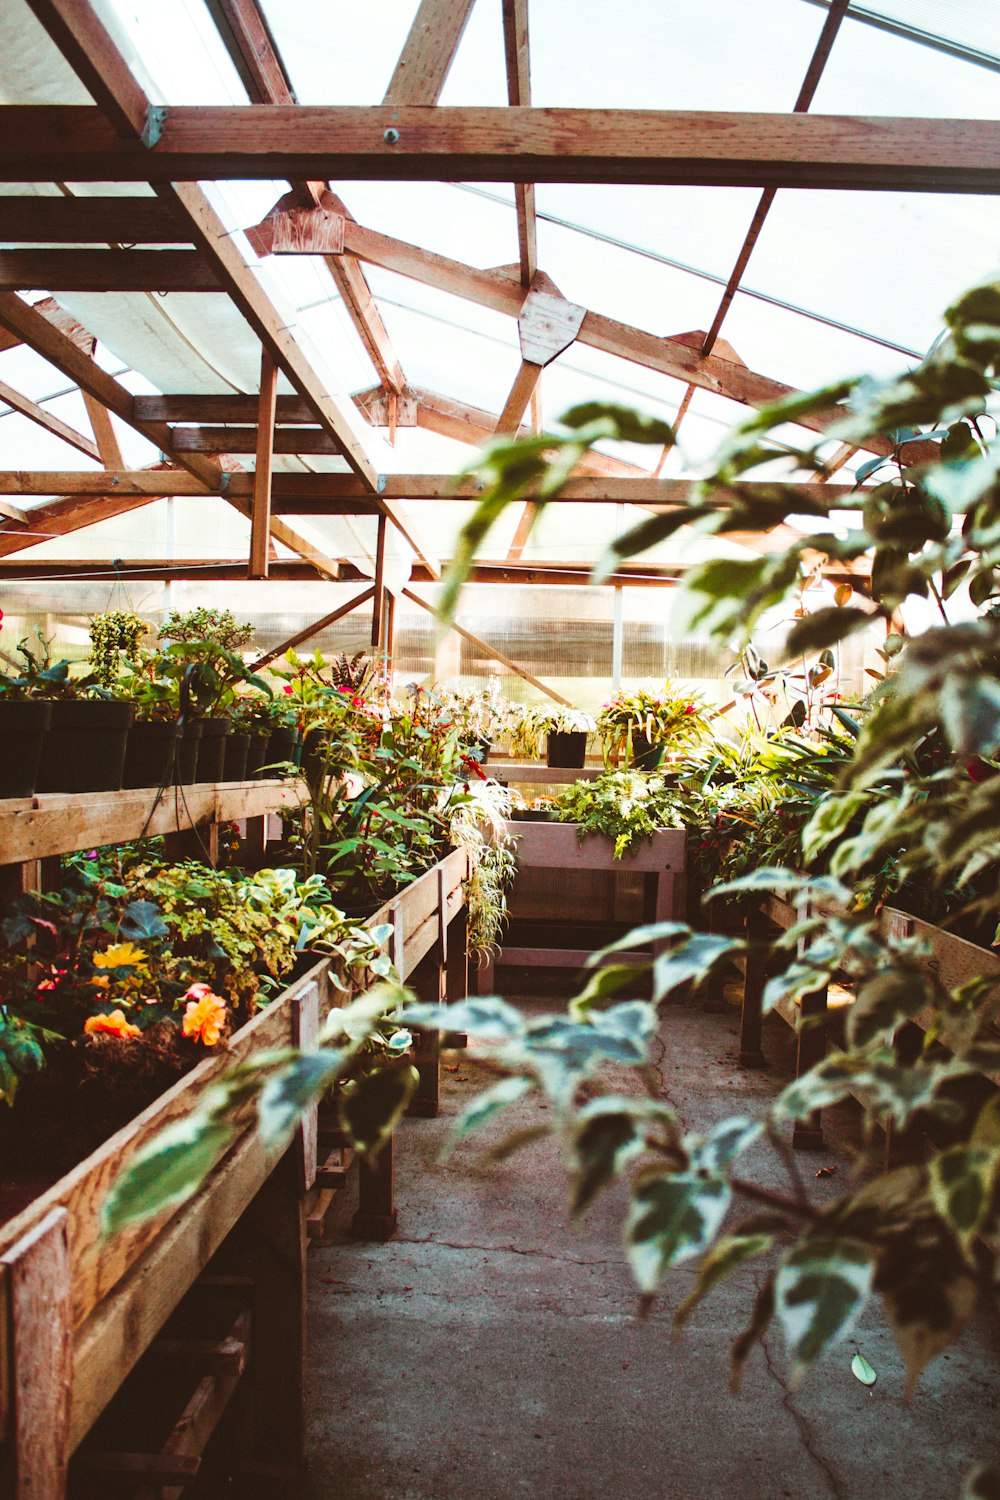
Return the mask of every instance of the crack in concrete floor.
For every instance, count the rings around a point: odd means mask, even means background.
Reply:
[[[792,1418],[798,1431],[801,1446],[823,1475],[835,1500],[846,1500],[846,1494],[832,1465],[815,1447],[811,1425],[806,1417],[796,1407],[791,1389],[774,1363],[766,1335],[759,1340],[768,1373],[783,1393],[782,1405]]]

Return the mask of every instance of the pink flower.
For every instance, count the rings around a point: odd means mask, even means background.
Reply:
[[[287,695],[291,695],[293,692],[293,685],[290,683],[286,683],[283,688],[283,692]]]
[[[210,984],[203,982],[196,982],[191,985],[185,993],[185,998],[197,1001],[203,999],[212,992]]]

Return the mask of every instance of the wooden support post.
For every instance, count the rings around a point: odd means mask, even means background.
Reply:
[[[212,823],[166,833],[164,837],[164,852],[167,859],[173,863],[188,860],[200,860],[216,868],[219,857],[219,824]]]
[[[252,1373],[254,1420],[254,1457],[258,1463],[297,1469],[304,1465],[306,1453],[305,1395],[306,1309],[306,1250],[305,1213],[293,1152],[289,1150],[271,1174],[247,1211],[255,1291],[254,1296]]]
[[[741,1066],[759,1068],[766,1067],[766,1062],[761,1048],[763,991],[767,976],[766,956],[764,947],[769,925],[759,904],[751,904],[746,915],[746,938],[749,945],[747,953],[741,1014],[739,1060]]]
[[[5,1439],[0,1460],[0,1491],[11,1500],[62,1500],[66,1493],[72,1368],[71,1271],[67,1240],[67,1211],[56,1207],[0,1258],[6,1346],[2,1351],[3,1404],[6,1408]]]
[[[447,930],[447,945],[445,965],[445,998],[449,1004],[464,999],[470,994],[469,984],[468,910],[465,903],[456,915]],[[457,1047],[466,1047],[468,1042],[466,1033],[450,1033],[447,1038],[450,1046]]]
[[[375,1159],[365,1155],[359,1158],[359,1208],[352,1221],[352,1235],[361,1240],[385,1241],[395,1233],[398,1217],[394,1202],[394,1162],[395,1140],[391,1135]]]
[[[420,1080],[407,1111],[408,1115],[420,1118],[434,1118],[438,1114],[440,1094],[440,1031],[419,1030],[416,1034],[413,1060],[419,1072]],[[420,963],[408,981],[422,1003],[439,1005],[444,997],[444,972],[441,960],[440,945],[436,944]]]
[[[264,345],[261,354],[260,388],[257,421],[256,452],[252,505],[249,577],[263,579],[268,577],[271,508],[271,493],[278,366],[270,350]]]
[[[821,1061],[826,1051],[826,1030],[822,1020],[806,1025],[813,1018],[825,1017],[827,1012],[827,986],[802,997],[800,1011],[800,1028],[797,1033],[796,1076],[800,1076]],[[822,1150],[824,1145],[820,1111],[816,1110],[804,1121],[796,1122],[793,1128],[792,1144],[795,1149],[808,1150]]]
[[[384,622],[384,576],[386,521],[384,516],[380,516],[378,521],[374,587],[372,609],[373,613],[372,620],[371,643],[373,651],[381,651],[383,644]]]
[[[267,819],[265,814],[246,818],[241,858],[245,867],[251,869],[260,869],[264,866],[267,841]]]

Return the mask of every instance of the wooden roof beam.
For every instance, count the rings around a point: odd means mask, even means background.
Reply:
[[[97,443],[52,414],[5,382],[0,380],[0,401],[18,413],[95,461],[102,462]]]
[[[221,292],[223,287],[210,267],[193,250],[32,249],[0,251],[0,291],[32,290],[42,288],[52,292],[93,291]]]
[[[84,197],[3,195],[0,199],[0,224],[5,242],[51,244],[112,243],[129,244],[186,244],[189,238],[166,206],[155,197],[102,195]]]
[[[166,106],[154,113],[102,26],[103,44],[92,46],[79,76],[117,119],[110,123],[99,106],[3,106],[0,112],[0,180],[189,183],[199,180],[324,178],[385,181],[566,182],[995,194],[1000,186],[1000,120],[706,111],[613,111],[578,109],[397,106],[387,126],[386,106]],[[82,34],[92,29],[91,19],[76,25],[89,0],[29,0],[40,19],[56,12]],[[128,115],[130,134],[122,139],[119,120]]]
[[[475,0],[421,0],[383,101],[385,106],[432,105],[437,103],[455,57]]]

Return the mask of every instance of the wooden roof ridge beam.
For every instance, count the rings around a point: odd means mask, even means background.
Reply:
[[[285,180],[442,181],[596,183],[996,194],[1000,120],[764,112],[570,109],[558,107],[397,106],[387,127],[385,105],[167,105],[149,117],[150,103],[130,75],[125,89],[107,81],[125,68],[120,55],[92,11],[84,25],[79,16],[90,0],[28,0],[38,16],[58,11],[81,36],[97,24],[104,40],[91,45],[82,76],[102,105],[5,105],[0,112],[0,181],[148,182],[154,185],[211,180]],[[153,120],[151,145],[142,144],[148,117]],[[104,117],[120,101],[114,124]],[[131,135],[120,134],[127,113]]]
[[[503,0],[502,6],[508,102],[512,106],[526,106],[531,104],[530,79],[530,57],[527,0]],[[517,215],[520,277],[523,286],[530,287],[538,268],[537,249],[537,224],[534,183],[520,182],[515,184],[515,202]]]
[[[471,13],[474,0],[421,0],[383,100],[385,106],[436,105],[452,65]]]
[[[97,462],[101,463],[101,456],[96,442],[52,414],[5,382],[0,380],[0,401],[16,412]]]

